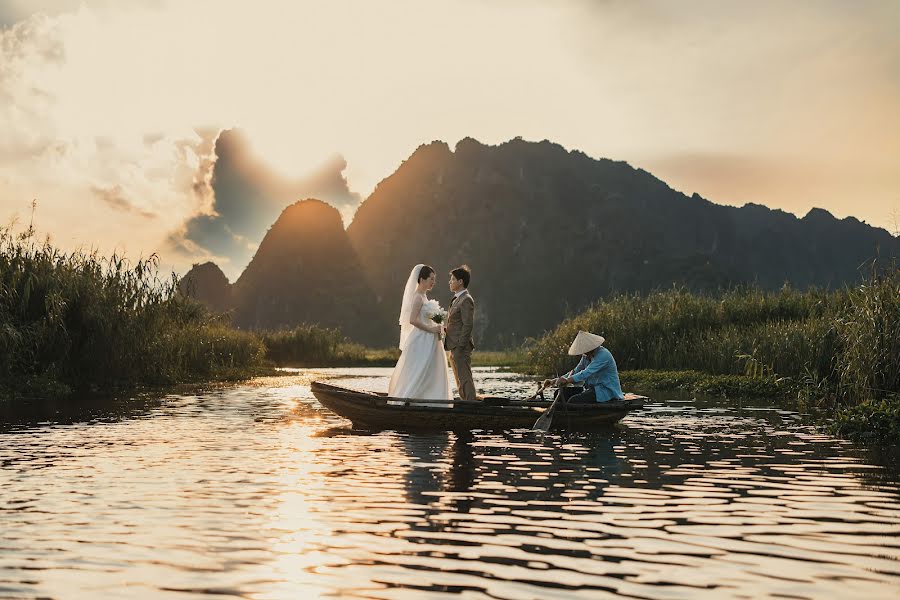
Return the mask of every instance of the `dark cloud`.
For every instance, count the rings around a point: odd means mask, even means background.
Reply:
[[[240,130],[226,130],[220,133],[215,143],[215,159],[201,164],[194,185],[194,193],[201,196],[205,190],[211,192],[212,196],[209,214],[199,214],[189,219],[181,230],[170,236],[170,244],[179,252],[195,257],[199,254],[227,258],[229,270],[232,277],[248,263],[265,233],[285,207],[298,200],[313,197],[327,202],[339,209],[354,208],[362,201],[358,194],[351,192],[343,173],[347,165],[343,157],[336,156],[303,178],[292,180],[279,176],[253,154],[248,141]]]
[[[136,205],[127,198],[122,187],[118,185],[104,187],[98,186],[92,186],[91,190],[94,195],[106,204],[117,211],[136,214],[149,219],[156,218],[155,214],[145,210]]]

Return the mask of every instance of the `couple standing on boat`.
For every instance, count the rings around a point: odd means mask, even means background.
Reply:
[[[435,286],[436,274],[432,267],[420,263],[413,268],[404,291],[399,320],[401,356],[393,372],[389,386],[389,397],[432,400],[453,400],[446,364],[448,351],[460,398],[464,400],[477,400],[471,367],[475,302],[468,290],[471,274],[467,266],[458,267],[450,272],[449,286],[454,295],[448,312],[443,311],[437,301],[428,299],[427,294]],[[572,371],[554,380],[544,380],[543,385],[561,387],[565,402],[573,404],[586,404],[624,399],[619,380],[617,365],[611,353],[603,346],[605,339],[601,336],[580,330],[567,353],[572,356],[581,356],[581,360]]]
[[[428,265],[418,264],[413,268],[405,287],[399,319],[401,356],[393,372],[389,386],[389,397],[437,400],[452,400],[448,369],[448,351],[460,398],[466,400],[477,400],[471,368],[471,359],[474,348],[473,334],[475,303],[468,289],[472,276],[466,265],[450,270],[449,287],[454,296],[447,311],[443,310],[437,301],[428,299],[427,293],[433,289],[436,281],[436,271]]]

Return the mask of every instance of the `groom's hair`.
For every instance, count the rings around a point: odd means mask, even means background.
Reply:
[[[465,288],[468,288],[469,282],[470,284],[471,275],[469,267],[465,264],[450,271],[451,275],[453,275],[457,280],[461,280],[463,283]]]
[[[419,273],[418,278],[419,282],[430,277],[433,272],[434,274],[434,270],[431,266],[423,265]]]

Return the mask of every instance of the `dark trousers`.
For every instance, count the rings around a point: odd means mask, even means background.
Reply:
[[[471,363],[472,351],[471,347],[457,347],[450,351],[450,362],[455,377],[460,398],[463,400],[469,400],[473,401],[477,399],[471,368]]]
[[[596,396],[594,388],[592,387],[586,389],[581,387],[566,387],[562,389],[563,393],[563,398],[567,404],[587,404],[596,402]]]

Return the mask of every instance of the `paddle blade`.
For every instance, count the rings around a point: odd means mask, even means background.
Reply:
[[[537,419],[532,429],[537,431],[548,432],[550,428],[552,421],[552,415],[549,408]]]
[[[545,432],[549,431],[553,418],[553,413],[562,395],[561,391],[557,391],[557,394],[553,402],[537,420],[532,428],[533,430]]]

